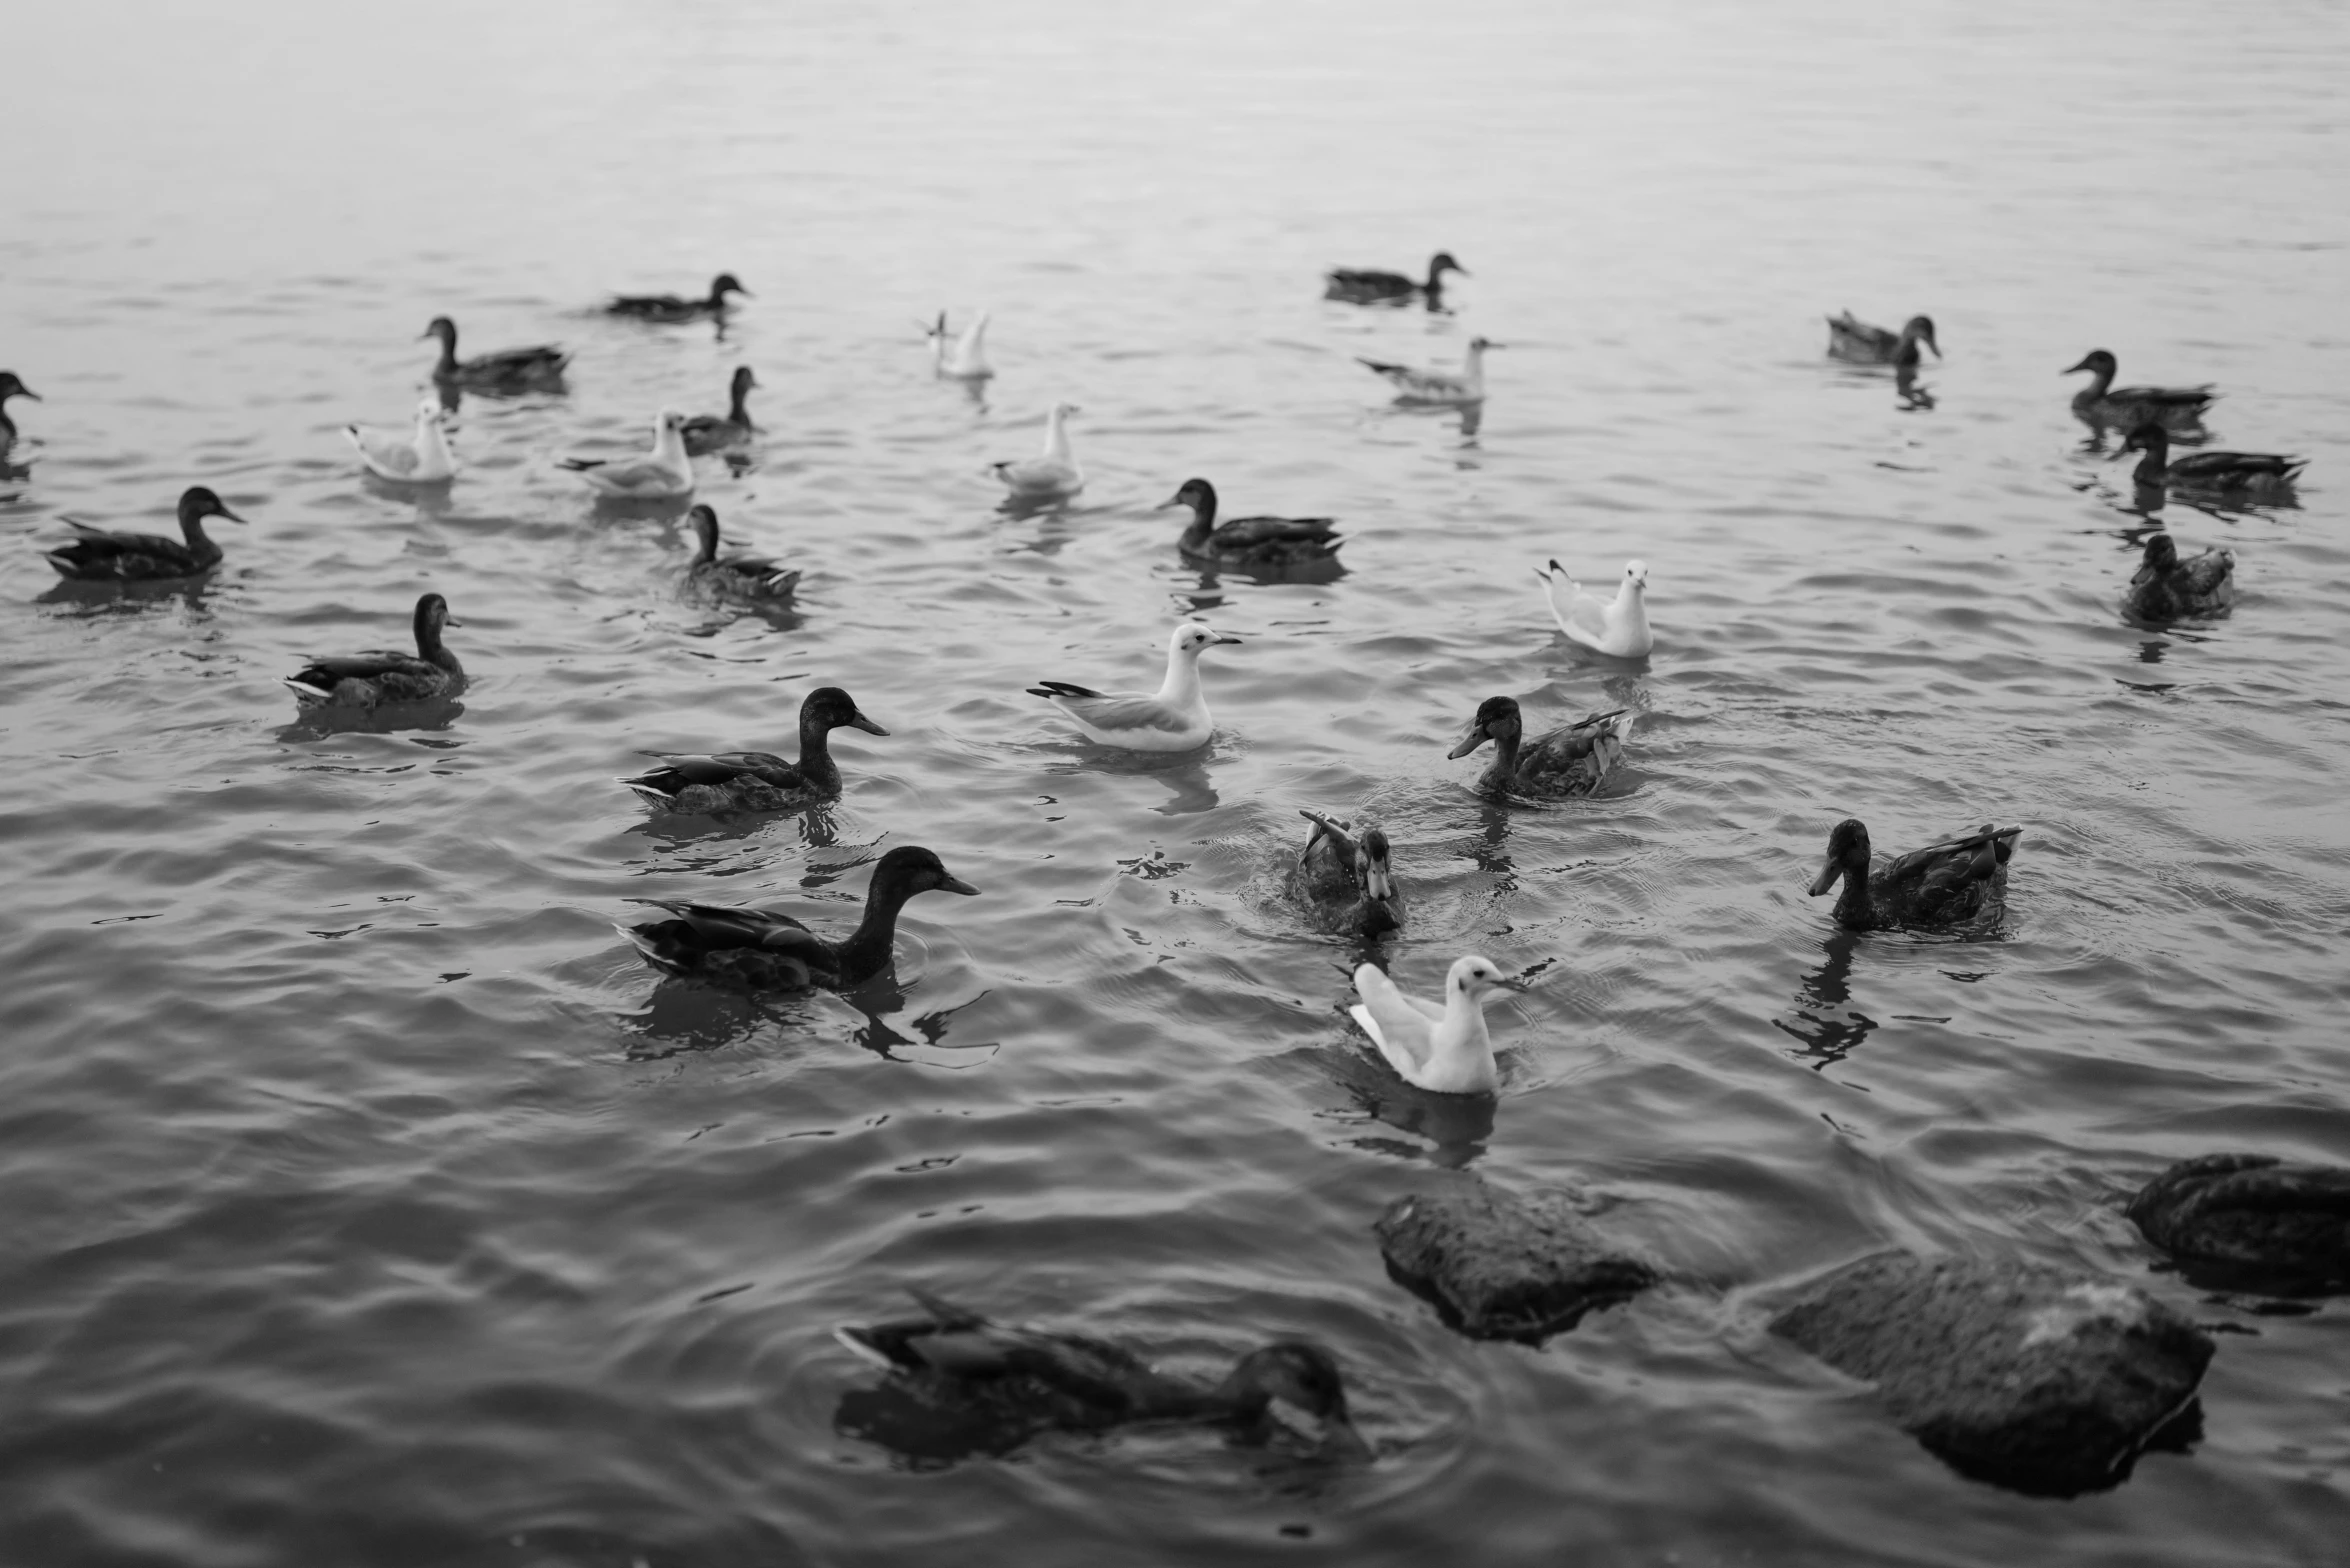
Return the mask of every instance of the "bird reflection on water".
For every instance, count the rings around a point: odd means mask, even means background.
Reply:
[[[1793,1018],[1773,1018],[1773,1026],[1803,1043],[1796,1057],[1809,1061],[1816,1072],[1847,1058],[1879,1027],[1878,1022],[1856,1008],[1848,1007],[1852,966],[1863,933],[1834,926],[1822,941],[1822,962],[1805,977],[1795,999],[1798,1011]]]

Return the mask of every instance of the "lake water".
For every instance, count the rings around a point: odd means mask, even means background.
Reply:
[[[12,17],[10,220],[0,228],[0,360],[37,390],[0,504],[5,906],[0,912],[2,1558],[61,1565],[1427,1564],[2334,1563],[2350,1527],[2350,1314],[2200,1293],[2158,1268],[2116,1204],[2169,1160],[2221,1148],[2350,1161],[2349,993],[2350,337],[2344,322],[2350,24],[2338,6],[1831,6],[747,4],[193,8],[105,1]],[[1895,1431],[1873,1398],[1763,1332],[1775,1290],[1883,1244],[2038,1259],[2138,1282],[2221,1333],[2197,1440],[2102,1495],[2042,1502],[1963,1480]],[[924,1466],[835,1426],[842,1397],[876,1382],[829,1330],[902,1310],[909,1281],[1006,1316],[1090,1329],[1204,1376],[1274,1333],[1314,1335],[1338,1355],[1377,1464],[1337,1476],[1193,1428],[1039,1441],[1012,1458]],[[1569,1184],[1675,1282],[1539,1348],[1465,1341],[1386,1275],[1369,1228],[1384,1205],[1472,1170],[1514,1187]],[[1484,1108],[1405,1092],[1344,1022],[1352,948],[1312,934],[1278,889],[1306,805],[1382,819],[1414,906],[1393,969],[1421,991],[1471,949],[1537,981],[1492,1009],[1504,1089]],[[2235,550],[2241,599],[2221,620],[2152,632],[2117,613],[2147,522],[2122,466],[2084,449],[2061,369],[2103,346],[2132,381],[2218,383],[2217,443],[2312,458],[2298,509],[2162,512],[2186,546]],[[657,979],[610,929],[636,895],[775,902],[846,924],[883,847],[925,843],[985,895],[911,906],[894,994],[748,1001]],[[716,411],[737,362],[759,371],[760,460],[702,478],[733,539],[806,569],[796,615],[730,617],[679,597],[690,538],[672,511],[599,512],[556,456],[633,445],[658,405]],[[1845,815],[1893,851],[1984,819],[2023,824],[2001,941],[1840,936],[1803,889]],[[843,734],[844,799],[808,817],[658,821],[612,780],[648,750],[788,749],[801,695],[843,684],[891,735]],[[556,339],[577,353],[567,395],[462,405],[455,486],[419,500],[362,481],[338,426],[404,420],[445,312],[473,350]],[[1246,642],[1208,656],[1216,742],[1177,763],[1106,759],[1022,688],[1042,677],[1153,685],[1170,620],[1197,611]],[[1596,801],[1505,810],[1443,754],[1480,699],[1503,692],[1542,720],[1637,707],[1628,764]],[[304,725],[279,681],[311,653],[397,644],[424,589],[448,595],[472,689],[422,725]],[[39,553],[70,516],[156,529],[184,484],[210,483],[250,520],[202,586],[132,597],[60,592]],[[1247,510],[1339,517],[1346,573],[1322,584],[1202,577],[1154,506],[1195,473]],[[1649,561],[1655,656],[1610,662],[1559,638],[1528,569],[1554,554],[1588,581]],[[1397,410],[1353,356],[1448,362],[1479,332],[1499,340],[1484,417]],[[1822,359],[1825,311],[1939,324],[1922,400]],[[1007,516],[984,464],[1029,453],[1060,398],[1092,482],[1069,509]],[[1443,246],[1470,267],[1443,316],[1321,302],[1327,265],[1414,267]],[[722,335],[596,317],[609,290],[691,288],[726,267],[757,292]],[[933,380],[915,321],[993,312],[985,397]]]

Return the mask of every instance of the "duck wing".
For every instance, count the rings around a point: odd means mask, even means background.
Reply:
[[[1335,268],[1326,273],[1326,288],[1330,294],[1401,294],[1415,292],[1420,286],[1417,280],[1395,272],[1375,269],[1355,269]]]
[[[690,785],[723,787],[747,776],[778,789],[799,789],[809,785],[797,766],[774,754],[745,752],[726,754],[655,754],[663,766],[622,781],[632,785],[644,785],[669,795]]]
[[[708,905],[685,901],[637,898],[628,901],[665,910],[690,932],[693,944],[702,949],[755,948],[788,955],[804,955],[830,966],[833,957],[830,946],[793,916],[748,907]]]
[[[1587,793],[1596,787],[1619,762],[1636,716],[1626,709],[1593,714],[1527,742],[1520,754],[1516,783],[1522,786],[1534,786],[1550,793]]]
[[[746,441],[754,433],[749,425],[736,422],[729,417],[712,415],[698,415],[686,420],[681,429],[689,455],[703,455]]]
[[[1334,519],[1255,516],[1228,520],[1212,530],[1206,543],[1209,554],[1263,558],[1301,559],[1330,555],[1340,547]]]
[[[2269,481],[2274,482],[2291,481],[2307,461],[2283,455],[2211,451],[2191,454],[2170,464],[2166,476],[2172,483],[2186,485],[2224,486]]]
[[[608,313],[645,317],[674,318],[688,317],[699,313],[706,308],[706,301],[685,299],[672,294],[614,296],[607,308]]]
[[[1898,349],[1899,335],[1884,328],[1860,321],[1848,309],[1840,315],[1826,318],[1831,332],[1830,352],[1840,357],[1876,360],[1890,358]]]
[[[54,568],[66,577],[92,579],[131,579],[193,575],[210,564],[181,541],[156,535],[112,532],[67,519],[79,537],[45,553]]]
[[[494,378],[512,378],[549,375],[563,370],[570,356],[565,350],[553,345],[534,345],[501,350],[471,358],[459,367],[466,375]]]
[[[1300,889],[1309,896],[1326,900],[1351,899],[1359,892],[1357,866],[1361,853],[1345,822],[1310,809],[1301,809],[1299,814],[1314,825],[1296,863],[1295,874]]]
[[[316,658],[292,676],[293,682],[328,692],[341,681],[351,679],[374,681],[390,675],[428,672],[437,677],[444,672],[413,653],[393,650],[370,650],[350,655]]]

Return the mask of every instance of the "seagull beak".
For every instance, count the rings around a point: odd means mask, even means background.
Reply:
[[[938,885],[938,890],[968,896],[979,896],[980,889],[948,874]]]
[[[1243,640],[1235,636],[1219,634],[1216,639],[1217,645],[1240,645]]]
[[[1491,738],[1482,727],[1473,722],[1447,754],[1447,760],[1456,760],[1471,753]]]
[[[1830,890],[1844,873],[1844,867],[1840,861],[1831,857],[1824,865],[1821,872],[1808,889],[1808,895],[1812,897],[1821,896]]]
[[[855,711],[849,721],[852,726],[876,736],[887,736],[891,733],[860,711]]]

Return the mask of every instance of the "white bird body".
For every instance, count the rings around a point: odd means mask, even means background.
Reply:
[[[983,311],[950,347],[946,313],[941,311],[935,325],[925,329],[933,348],[935,375],[945,379],[976,380],[990,378],[995,374],[985,355],[983,337],[990,318]]]
[[[695,486],[695,474],[682,432],[684,415],[665,409],[655,419],[653,449],[646,456],[612,460],[565,458],[561,466],[582,474],[599,491],[616,497],[632,499],[672,499],[691,494]]]
[[[1208,646],[1240,642],[1195,621],[1179,624],[1171,634],[1165,678],[1157,693],[1104,693],[1063,682],[1048,681],[1028,691],[1052,702],[1098,745],[1148,752],[1176,752],[1193,750],[1211,740],[1214,727],[1200,682],[1198,660]]]
[[[1579,585],[1553,557],[1545,567],[1535,569],[1560,628],[1569,639],[1614,657],[1643,658],[1653,649],[1654,638],[1645,610],[1646,563],[1636,560],[1628,563],[1614,599],[1605,601]]]
[[[436,483],[454,478],[455,466],[443,424],[443,411],[438,399],[430,398],[420,401],[412,433],[352,425],[344,426],[344,433],[357,450],[366,469],[379,478],[402,483]]]
[[[1481,402],[1485,396],[1483,356],[1487,349],[1503,346],[1478,336],[1469,343],[1459,372],[1420,368],[1365,359],[1358,362],[1386,378],[1398,388],[1403,401],[1423,403],[1460,404]]]
[[[1482,995],[1495,985],[1514,987],[1489,960],[1470,954],[1456,960],[1448,972],[1442,1007],[1406,994],[1375,965],[1364,963],[1354,973],[1354,984],[1361,1001],[1349,1011],[1401,1078],[1420,1088],[1452,1094],[1492,1094],[1499,1080],[1483,1009]]]
[[[1068,415],[1079,412],[1072,404],[1058,403],[1049,411],[1043,455],[1039,458],[1021,461],[1005,461],[992,464],[990,469],[1017,497],[1028,499],[1071,496],[1083,488],[1084,478],[1073,456],[1064,421]]]

